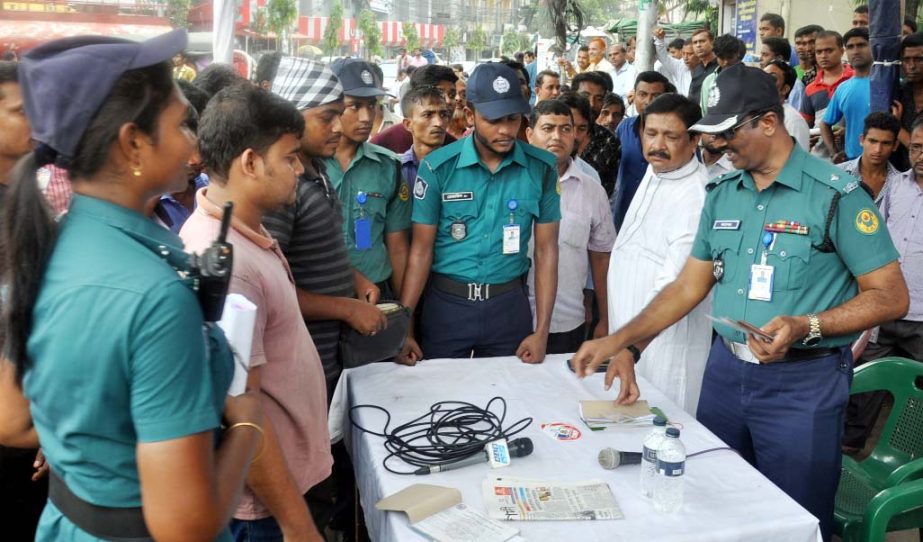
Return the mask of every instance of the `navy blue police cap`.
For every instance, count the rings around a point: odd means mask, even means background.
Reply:
[[[716,77],[714,86],[707,97],[707,114],[698,122],[689,128],[689,131],[705,133],[719,133],[742,122],[748,113],[762,112],[782,103],[775,85],[775,77],[758,68],[747,66],[741,63],[721,70]]]
[[[519,78],[513,69],[501,63],[485,63],[477,66],[467,81],[467,100],[474,105],[478,113],[489,120],[493,120],[513,114],[528,114],[531,110],[528,101],[522,97]]]
[[[168,60],[185,49],[187,42],[186,30],[178,29],[142,42],[138,42],[103,36],[79,36],[57,40],[39,46],[23,56],[18,69],[25,110],[31,125],[33,139],[40,143],[36,151],[39,162],[43,164],[54,162],[64,166],[74,155],[78,144],[91,121],[110,93],[118,79],[127,71],[151,66]]]
[[[356,59],[348,58],[335,61],[331,66],[332,71],[338,78],[343,88],[343,93],[348,96],[364,98],[382,96],[386,94],[382,88],[382,82],[378,76],[376,71],[368,62]]]

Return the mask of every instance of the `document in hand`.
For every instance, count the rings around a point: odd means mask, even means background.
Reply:
[[[242,295],[234,293],[227,295],[221,319],[218,324],[224,332],[235,358],[234,373],[228,395],[237,396],[244,393],[248,375],[257,308],[258,307]]]
[[[624,517],[607,483],[601,480],[592,480],[569,483],[497,477],[488,477],[483,483],[483,497],[489,516],[494,519],[510,521],[515,520],[611,520],[620,519]]]
[[[653,422],[654,415],[646,401],[638,401],[630,405],[620,405],[608,400],[589,400],[580,402],[580,415],[584,422],[592,429],[610,426],[621,426],[625,427],[638,426],[648,426]]]

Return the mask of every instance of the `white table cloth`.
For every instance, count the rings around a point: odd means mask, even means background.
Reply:
[[[508,407],[505,426],[530,415],[534,422],[516,437],[531,437],[535,450],[529,457],[515,458],[508,468],[493,470],[486,464],[425,476],[398,476],[383,469],[381,460],[387,455],[381,438],[352,429],[347,431],[368,531],[374,542],[416,541],[425,539],[410,527],[405,514],[376,511],[375,502],[417,482],[459,488],[466,503],[485,514],[481,494],[482,481],[489,475],[564,481],[606,479],[625,517],[618,521],[515,522],[523,539],[531,541],[605,542],[620,541],[765,541],[812,542],[821,540],[817,520],[734,452],[723,450],[687,459],[685,480],[685,504],[677,514],[660,514],[639,492],[639,466],[633,465],[607,471],[598,466],[596,455],[605,446],[625,451],[638,451],[650,428],[627,428],[592,432],[579,420],[578,401],[615,398],[615,391],[604,392],[601,374],[580,380],[566,368],[566,355],[550,355],[542,365],[527,365],[514,358],[427,360],[412,368],[389,363],[375,364],[344,372],[339,391],[349,405],[372,404],[384,407],[392,414],[392,427],[423,414],[433,403],[444,400],[468,401],[483,408],[495,395],[505,397]],[[638,381],[643,399],[662,409],[672,422],[682,426],[681,439],[689,453],[724,445],[718,438],[642,379]],[[581,439],[560,443],[540,431],[541,423],[567,422],[582,430]],[[369,408],[355,411],[356,422],[380,433],[385,421],[384,415]],[[412,471],[411,467],[393,458],[392,468]],[[339,418],[331,420],[334,428]]]

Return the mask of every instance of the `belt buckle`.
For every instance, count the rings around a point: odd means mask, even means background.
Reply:
[[[479,283],[468,283],[468,301],[484,301],[489,299],[489,284]]]

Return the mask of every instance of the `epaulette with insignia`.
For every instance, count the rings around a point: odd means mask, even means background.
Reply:
[[[804,173],[812,178],[844,195],[849,193],[859,187],[859,183],[858,179],[841,169],[813,156],[810,156],[805,159],[803,170]]]
[[[742,170],[736,170],[731,172],[725,173],[709,181],[706,185],[706,191],[710,191],[717,187],[720,184],[726,181],[735,179],[739,179],[742,173]]]

